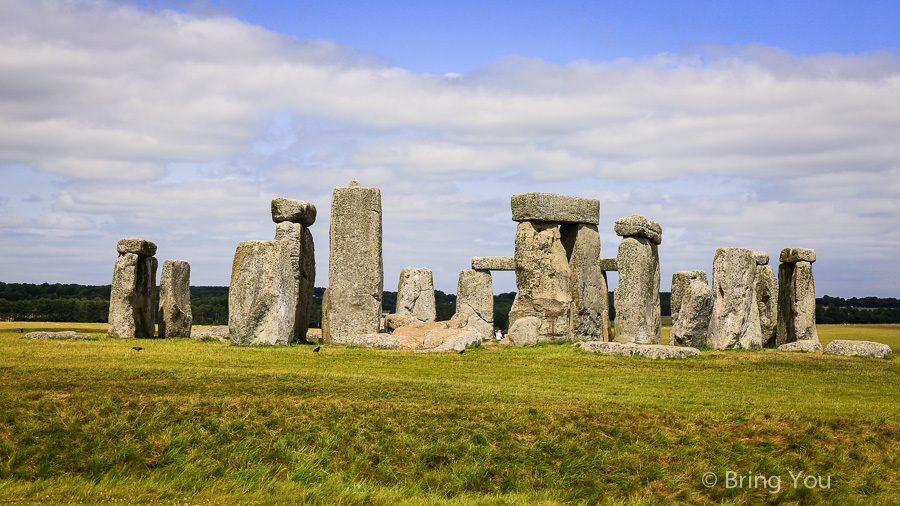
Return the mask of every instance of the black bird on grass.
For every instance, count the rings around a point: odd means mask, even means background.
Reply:
[[[24,333],[24,328],[20,328],[20,333]]]
[[[320,352],[321,348],[321,346],[318,346],[313,349],[313,352]]]
[[[132,347],[132,350],[136,351],[140,351],[144,349],[145,348],[138,346],[134,346],[136,347]]]
[[[461,350],[460,349],[459,354],[464,354],[465,352],[465,348]]]

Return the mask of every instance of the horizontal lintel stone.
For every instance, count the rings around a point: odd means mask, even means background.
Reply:
[[[512,220],[517,222],[532,221],[559,223],[568,223],[599,224],[600,202],[596,199],[591,199],[547,193],[533,192],[511,196]]]
[[[502,271],[515,271],[515,261],[513,256],[487,256],[485,257],[473,257],[471,265],[473,270]]]

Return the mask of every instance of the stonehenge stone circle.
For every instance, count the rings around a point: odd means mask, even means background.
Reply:
[[[608,329],[608,309],[607,284],[599,265],[599,258],[601,243],[597,226],[589,224],[562,224],[560,228],[560,237],[569,261],[570,285],[572,297],[572,340],[579,341],[599,340],[604,341],[609,340]]]
[[[755,280],[757,263],[751,250],[743,248],[726,247],[716,249],[713,265],[713,313],[710,323],[708,345],[713,349],[758,348],[762,347],[762,339],[759,312],[755,296]]]
[[[157,259],[152,256],[156,251],[156,245],[150,241],[134,238],[124,238],[117,242],[118,257],[115,263],[112,279],[108,320],[108,336],[119,338],[153,338],[155,333],[156,301],[156,281]]]
[[[825,348],[824,352],[828,354],[833,354],[849,356],[871,357],[878,358],[885,358],[892,353],[891,347],[885,344],[868,341],[842,340],[832,340]]]
[[[778,346],[792,342],[806,340],[819,341],[815,321],[815,289],[812,268],[812,263],[816,258],[815,253],[812,249],[798,248],[787,248],[781,251],[778,281],[776,342]]]
[[[660,276],[658,245],[661,240],[661,228],[659,224],[640,216],[629,216],[616,222],[615,232],[635,235],[625,235],[620,243],[616,259],[619,275],[619,285],[614,291],[616,317],[614,338],[616,342],[646,344],[659,344],[661,337],[661,310],[659,294]],[[645,236],[652,235],[652,239]]]
[[[499,271],[515,271],[515,259],[511,256],[488,256],[486,257],[473,257],[471,265],[472,269],[476,270]]]
[[[776,343],[776,330],[778,315],[778,281],[772,269],[768,264],[769,256],[763,252],[754,252],[756,263],[755,295],[760,319],[761,337],[763,346],[774,347]]]
[[[672,346],[653,344],[643,344],[612,342],[589,341],[578,343],[578,346],[584,351],[608,355],[629,356],[639,356],[651,359],[676,359],[692,357],[700,355],[700,351],[695,348],[683,346]]]
[[[599,200],[545,193],[534,192],[515,195],[511,198],[512,219],[517,222],[534,221],[556,223],[578,223],[599,225]]]
[[[159,329],[159,337],[163,338],[170,337],[191,337],[192,318],[190,294],[190,264],[184,261],[176,260],[164,260],[160,280],[158,321]]]
[[[525,221],[518,224],[515,238],[516,282],[518,290],[509,314],[509,342],[513,344],[526,345],[542,342],[568,340],[571,336],[571,320],[572,292],[569,262],[561,240],[559,227],[554,223],[535,221]]]
[[[315,221],[317,213],[315,205],[306,201],[276,197],[271,202],[271,210],[273,221],[276,223],[286,222],[297,223],[305,227],[310,227]]]
[[[383,284],[381,193],[378,188],[362,187],[356,180],[348,186],[335,188],[332,201],[330,233],[329,285],[323,302],[323,338],[327,343],[350,343],[355,336],[379,333]]]
[[[406,316],[416,323],[435,322],[436,314],[435,295],[433,283],[433,275],[431,269],[407,267],[401,270],[397,293],[396,314],[402,316]]]
[[[451,320],[457,326],[461,328],[470,327],[476,329],[480,338],[485,341],[493,336],[493,290],[492,277],[489,271],[465,269],[459,273],[457,292],[456,311]]]
[[[289,240],[245,241],[238,244],[234,257],[229,293],[229,333],[233,345],[288,345],[293,337],[299,286],[292,263],[292,246]]]
[[[707,345],[710,321],[712,313],[712,291],[708,283],[706,272],[701,270],[680,271],[673,274],[671,298],[671,309],[673,324],[670,334],[670,344],[678,346],[687,346],[697,348],[703,347]]]

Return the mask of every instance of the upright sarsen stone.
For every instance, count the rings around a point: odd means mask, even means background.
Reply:
[[[703,277],[688,278],[688,283],[682,289],[679,299],[677,319],[673,316],[673,324],[670,334],[670,344],[677,346],[687,346],[695,348],[700,348],[708,345],[709,330],[713,303],[712,291],[706,280],[705,273]],[[673,304],[673,315],[675,312]]]
[[[815,289],[811,263],[816,259],[815,253],[812,249],[796,248],[787,248],[781,252],[779,273],[778,316],[776,335],[776,342],[778,346],[791,342],[804,340],[819,341],[815,322]]]
[[[754,252],[756,260],[755,296],[760,318],[761,338],[763,346],[774,347],[776,343],[777,310],[778,292],[778,281],[772,269],[768,264],[770,256],[763,252]]]
[[[351,342],[355,336],[379,333],[383,285],[381,196],[378,188],[361,187],[355,180],[349,186],[334,188],[330,232],[329,286],[323,305],[323,337],[326,342],[340,343]]]
[[[615,327],[615,341],[619,342],[643,344],[659,344],[661,339],[661,308],[659,295],[660,275],[658,245],[661,241],[662,230],[660,225],[641,216],[634,215],[617,220],[615,227],[616,233],[623,236],[616,259],[619,275],[619,283],[614,292],[616,314]]]
[[[397,293],[397,301],[395,313],[403,317],[409,317],[411,322],[420,323],[433,322],[436,318],[436,311],[435,296],[432,271],[428,268],[419,268],[407,267],[401,270]]]
[[[142,239],[124,238],[117,243],[118,258],[115,263],[112,279],[108,323],[108,333],[109,337],[130,338],[154,338],[157,305],[156,304],[156,280],[157,260],[152,256],[156,251],[156,244]]]
[[[708,280],[706,272],[702,270],[686,270],[673,273],[670,300],[670,304],[673,326],[678,320],[683,298],[687,292],[690,284],[695,280],[699,280],[708,285]]]
[[[576,341],[609,341],[608,324],[604,326],[604,320],[608,320],[608,302],[606,281],[600,268],[599,256],[601,244],[597,225],[581,224],[565,224],[560,226],[560,238],[569,260],[570,276],[570,285],[572,297],[572,338]]]
[[[246,241],[239,244],[235,253],[229,290],[229,334],[233,345],[288,345],[293,337],[296,312],[298,284],[292,261],[292,244],[288,241],[275,240],[271,241]]]
[[[159,332],[159,337],[191,337],[192,318],[190,294],[190,266],[188,262],[177,260],[164,260],[160,281],[160,299],[158,316]]]
[[[490,271],[466,269],[460,272],[458,280],[456,307],[455,313],[451,320],[460,328],[474,328],[481,340],[487,340],[491,338],[493,333],[493,294],[492,277]]]
[[[761,348],[762,339],[758,307],[754,293],[755,289],[756,261],[751,249],[728,247],[716,249],[713,265],[713,312],[709,332],[709,347],[716,349],[747,348]]]
[[[313,298],[315,275],[315,268],[314,245],[312,235],[308,228],[298,223],[284,221],[277,223],[275,239],[288,242],[291,253],[291,268],[298,285],[296,309],[292,341],[305,342],[309,324],[310,310]]]

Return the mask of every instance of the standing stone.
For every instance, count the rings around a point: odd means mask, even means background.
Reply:
[[[108,332],[109,337],[130,338],[153,338],[155,333],[156,299],[156,280],[157,260],[153,256],[157,249],[154,243],[142,239],[126,238],[120,240],[117,245],[118,257],[115,263],[112,280],[108,321],[109,325]]]
[[[660,276],[658,245],[661,241],[662,230],[660,225],[641,216],[633,215],[618,220],[615,225],[616,234],[623,235],[616,259],[619,275],[619,283],[614,292],[614,299],[616,312],[615,329],[615,341],[619,342],[645,344],[659,344],[661,340],[661,310],[659,294]]]
[[[559,227],[552,223],[525,221],[518,224],[515,240],[516,281],[518,290],[509,314],[510,327],[508,334],[510,343],[522,345],[534,344],[538,342],[561,341],[571,339],[571,319],[572,291],[569,263],[564,246],[561,241]]]
[[[762,340],[759,312],[754,293],[755,289],[756,261],[751,249],[728,247],[716,249],[713,266],[713,293],[714,297],[713,312],[709,332],[709,346],[714,349],[751,348],[761,348]]]
[[[297,223],[284,221],[277,223],[275,239],[288,242],[291,253],[291,268],[298,285],[296,309],[292,341],[299,342],[305,342],[309,324],[310,309],[313,297],[315,276],[314,244],[311,233],[307,227]]]
[[[229,334],[233,345],[288,345],[293,337],[296,312],[298,284],[292,261],[292,246],[289,241],[275,240],[271,241],[246,241],[239,244],[235,253],[229,290]]]
[[[329,285],[323,307],[323,336],[326,342],[340,343],[349,342],[356,336],[379,333],[383,285],[381,196],[379,189],[363,187],[354,180],[348,187],[336,187],[333,194],[330,239]]]
[[[686,270],[673,273],[670,300],[670,307],[673,325],[678,321],[680,309],[682,304],[683,297],[687,293],[688,287],[694,280],[699,280],[708,285],[708,280],[706,272],[702,270]]]
[[[812,269],[812,263],[816,259],[814,250],[799,248],[787,248],[781,252],[779,272],[778,317],[776,339],[777,345],[803,340],[819,341],[815,321],[815,290]]]
[[[755,295],[760,318],[761,336],[763,346],[770,347],[775,347],[776,341],[778,282],[772,268],[768,265],[769,259],[768,254],[764,252],[754,252],[756,262]]]
[[[572,303],[571,311],[573,339],[577,341],[608,341],[609,336],[603,332],[608,330],[608,325],[604,325],[603,321],[608,319],[608,306],[607,289],[599,263],[600,245],[600,236],[596,225],[582,224],[565,224],[560,226],[561,241],[565,249],[569,262]]]
[[[435,295],[433,283],[433,275],[431,269],[407,267],[401,270],[397,293],[396,314],[410,318],[413,323],[423,323],[436,321],[436,314]]]
[[[457,291],[456,310],[452,320],[460,328],[470,327],[476,329],[481,340],[491,339],[493,332],[493,294],[492,277],[490,271],[465,269],[460,272]]]
[[[682,289],[677,320],[673,318],[673,324],[670,334],[670,344],[678,346],[687,346],[695,348],[700,348],[708,345],[709,327],[712,314],[713,302],[712,291],[707,282],[704,271],[703,277],[691,278],[687,286]]]
[[[160,280],[160,300],[158,316],[159,328],[159,337],[163,338],[170,337],[191,337],[192,317],[190,295],[190,264],[184,261],[176,260],[166,260],[163,264]]]

